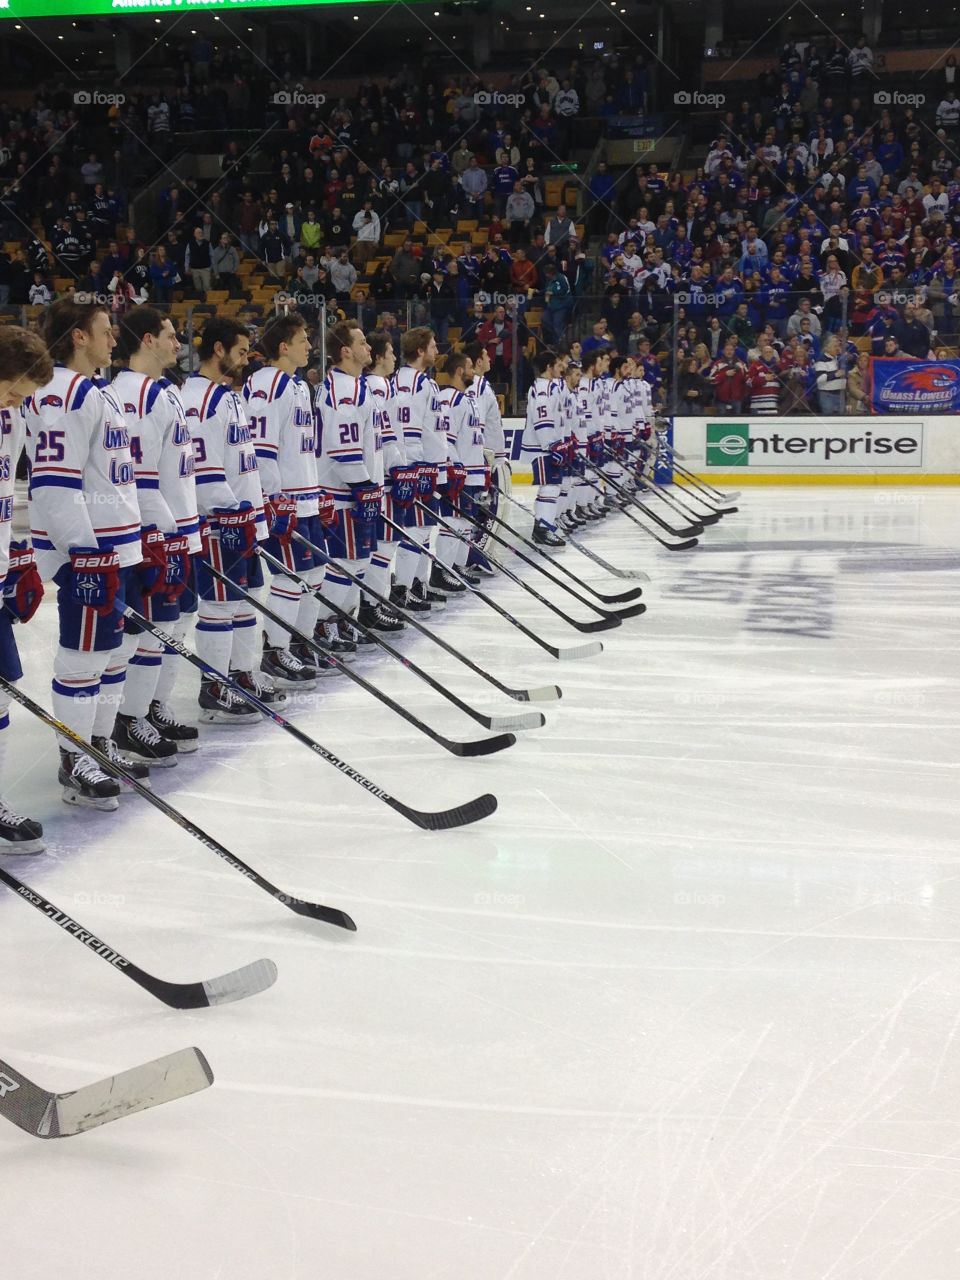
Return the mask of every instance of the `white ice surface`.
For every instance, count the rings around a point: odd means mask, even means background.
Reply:
[[[53,737],[15,705],[6,795],[46,825],[49,854],[7,865],[140,964],[171,980],[201,980],[266,955],[280,966],[277,986],[247,1002],[189,1013],[169,1011],[0,888],[0,956],[5,988],[0,1054],[50,1089],[67,1089],[192,1043],[204,1049],[217,1078],[208,1092],[69,1141],[42,1144],[3,1126],[3,1274],[11,1280],[442,1280],[955,1280],[960,1270],[960,858],[958,843],[960,511],[954,490],[747,490],[733,514],[684,555],[662,552],[619,515],[587,537],[612,562],[649,571],[648,614],[603,637],[607,652],[585,663],[556,663],[476,602],[449,606],[439,628],[511,684],[560,683],[565,697],[507,753],[476,761],[452,758],[341,679],[305,699],[296,722],[408,803],[440,808],[492,789],[501,809],[482,824],[445,835],[419,832],[267,722],[252,730],[208,729],[201,753],[156,776],[156,788],[287,891],[348,909],[360,927],[353,936],[290,915],[143,802],[125,798],[119,815],[77,814],[58,799]],[[382,656],[362,658],[362,669],[448,734],[474,739],[485,732]],[[47,704],[55,611],[49,602],[24,636],[26,690]],[[482,708],[507,701],[417,635],[403,647]],[[499,581],[491,590],[521,618],[562,644],[578,637],[515,586]],[[628,589],[570,550],[563,562],[607,591]],[[185,668],[177,709],[189,713],[196,674]]]

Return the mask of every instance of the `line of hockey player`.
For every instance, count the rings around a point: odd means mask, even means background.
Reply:
[[[462,511],[483,515],[492,508],[491,477],[506,459],[497,400],[483,377],[489,363],[482,347],[448,362],[450,385],[441,390],[428,374],[438,356],[433,332],[424,328],[405,333],[400,370],[387,335],[344,322],[328,332],[329,369],[313,404],[310,385],[297,375],[309,358],[308,330],[299,315],[279,317],[262,336],[267,366],[244,378],[251,348],[246,328],[231,319],[212,317],[199,340],[200,369],[179,388],[167,377],[180,346],[170,319],[146,305],[131,312],[119,325],[119,347],[106,309],[62,299],[46,311],[42,337],[9,326],[0,333],[0,407],[3,411],[0,535],[5,605],[0,622],[0,675],[15,681],[22,675],[12,623],[29,621],[43,598],[43,581],[55,583],[59,641],[53,664],[52,702],[55,716],[142,781],[198,745],[198,729],[178,721],[168,706],[179,660],[123,613],[128,607],[179,637],[195,613],[197,653],[269,704],[333,671],[272,622],[261,639],[247,592],[263,584],[258,543],[369,629],[394,632],[404,627],[399,614],[376,603],[338,570],[343,567],[405,609],[427,611],[466,589],[442,565],[492,572],[482,552],[435,526],[441,510],[466,532]],[[277,572],[269,585],[271,609],[341,659],[354,653],[365,636],[340,622],[295,580]],[[60,744],[59,782],[66,802],[115,810],[123,786],[65,738]],[[260,716],[221,681],[203,679],[198,697],[201,722],[241,724]],[[17,853],[42,849],[41,825],[4,807],[0,813],[0,848]],[[11,544],[16,465],[25,437],[28,458],[30,539]],[[397,541],[380,519],[381,506],[407,533]],[[0,746],[7,740],[7,707],[0,704]],[[124,364],[111,381],[104,377],[116,354]],[[424,555],[431,539],[440,567]]]
[[[369,629],[391,634],[405,627],[398,610],[428,612],[494,571],[474,532],[496,514],[498,490],[510,480],[498,400],[486,380],[490,357],[479,343],[446,358],[444,388],[430,376],[438,355],[433,331],[417,327],[402,335],[400,367],[388,334],[345,321],[327,332],[327,375],[315,393],[300,375],[311,355],[307,326],[298,314],[277,317],[261,337],[266,365],[246,377],[251,345],[245,326],[230,318],[212,317],[199,337],[199,369],[179,387],[168,377],[180,344],[170,319],[146,305],[124,316],[116,338],[107,309],[63,299],[47,309],[41,338],[10,326],[0,332],[0,409],[4,410],[0,486],[0,570],[6,569],[0,636],[0,675],[21,678],[13,623],[30,621],[49,581],[57,586],[58,644],[53,666],[52,700],[55,717],[141,780],[198,746],[198,729],[175,718],[169,703],[180,660],[123,613],[128,607],[180,638],[194,613],[197,655],[269,704],[280,705],[289,689],[306,689],[337,668],[271,620],[262,633],[247,594],[264,586],[260,543],[296,577],[272,573],[268,601],[275,614],[342,661],[355,654]],[[537,494],[534,538],[549,549],[563,547],[563,534],[600,515],[604,506],[587,474],[592,467],[629,486],[639,479],[636,452],[653,419],[648,388],[631,362],[591,353],[579,368],[565,354],[536,356],[536,378],[529,394],[523,449],[532,454]],[[59,782],[66,802],[112,811],[124,786],[66,739],[60,742]],[[259,713],[224,682],[203,677],[198,700],[201,722],[238,725],[259,720]],[[34,853],[42,848],[42,829],[5,806],[0,811],[0,850]],[[30,540],[10,544],[15,470],[25,431],[28,460]],[[336,620],[328,603],[353,615],[363,630]],[[0,703],[0,750],[7,736],[7,709]],[[353,581],[392,601],[389,609]],[[124,366],[107,379],[116,356]]]
[[[630,357],[613,357],[600,350],[587,353],[578,364],[568,354],[545,351],[534,357],[535,378],[529,390],[522,451],[532,455],[534,482],[537,486],[533,540],[544,548],[558,550],[566,544],[564,536],[606,515],[618,502],[611,490],[603,497],[591,477],[596,471],[630,493],[643,485],[644,442],[651,438],[654,425],[652,394],[641,367]]]

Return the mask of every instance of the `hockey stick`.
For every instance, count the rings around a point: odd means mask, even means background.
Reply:
[[[202,660],[176,638],[158,628],[127,606],[125,614],[209,677],[226,685],[269,719],[354,782],[422,829],[429,830],[451,829],[477,821],[492,814],[497,808],[496,798],[491,794],[485,794],[460,806],[436,812],[418,810],[403,804],[275,711],[252,693]],[[278,894],[281,900],[300,914],[312,915],[316,909],[312,905]],[[337,912],[344,919],[343,928],[356,927],[345,913]],[[329,913],[334,911],[330,908],[320,908]]]
[[[282,619],[279,615],[205,561],[204,566],[219,582],[231,587],[257,611],[282,628],[300,643],[305,643],[320,657],[329,661],[356,684],[426,736],[458,757],[473,757],[491,754],[516,744],[516,737],[510,733],[502,734],[497,737],[463,743],[450,740],[437,732],[385,693],[378,689],[336,656],[323,650],[315,640]]]
[[[571,534],[565,532],[564,537],[568,544],[597,564],[607,572],[616,577],[631,580],[636,580],[649,583],[651,578],[645,572],[633,570],[622,570],[611,564],[586,545],[580,542]]]
[[[678,543],[669,543],[653,530],[649,528],[626,508],[621,508],[623,514],[662,546],[671,551],[680,551],[693,548],[698,545],[698,539],[694,537]],[[602,497],[604,496],[602,488],[587,479],[586,483]]]
[[[506,695],[518,701],[542,702],[558,700],[562,695],[561,691],[555,684],[531,689],[512,689],[504,684],[419,621],[412,613],[392,604],[388,598],[372,590],[360,579],[353,575],[339,563],[336,570],[357,585],[372,598],[398,612],[405,621],[467,667]],[[293,537],[311,550],[321,563],[328,563],[331,559],[326,552],[311,542],[298,532],[294,530]],[[384,522],[404,537],[408,536],[407,531],[384,516]]]
[[[557,570],[589,592],[605,604],[614,604],[627,603],[638,599],[642,594],[641,588],[634,588],[618,595],[604,595],[576,575],[558,560],[551,557],[539,546],[511,526],[505,526],[525,545],[541,556]],[[510,495],[503,495],[515,506],[526,514],[530,514],[526,507]],[[491,534],[492,537],[518,554],[517,550],[506,540]],[[574,592],[569,593],[584,604],[590,604]],[[619,615],[625,617],[633,616],[628,611]],[[551,574],[545,575],[562,586]],[[525,557],[520,556],[527,563],[533,563]]]
[[[187,1048],[69,1092],[57,1093],[45,1091],[5,1061],[0,1061],[0,1115],[31,1136],[46,1139],[70,1137],[110,1123],[129,1115],[171,1102],[208,1088],[215,1080],[209,1064],[199,1048]]]
[[[525,729],[542,727],[546,719],[541,712],[522,712],[509,715],[489,716],[477,711],[394,647],[374,630],[361,624],[346,611],[321,594],[319,587],[314,586],[260,546],[258,550],[261,557],[275,569],[300,585],[303,591],[313,595],[342,620],[355,627],[414,674],[477,722],[491,730]],[[327,653],[321,649],[324,657]]]
[[[692,536],[698,536],[704,532],[703,524],[697,523],[692,525],[686,530],[680,530],[676,529],[665,521],[657,514],[640,502],[609,476],[591,466],[589,468],[599,479],[603,479],[608,486],[624,500],[626,504],[634,506],[665,531],[676,537],[685,538]]]
[[[699,495],[692,493],[686,495],[689,502],[698,502],[701,506],[706,508],[706,512],[695,509],[678,496],[677,492],[670,492],[666,487],[659,484],[653,479],[653,475],[645,477],[639,472],[636,477],[637,492],[647,493],[652,497],[659,497],[664,503],[678,514],[704,526],[716,524],[726,512],[719,510]],[[641,447],[647,453],[651,452],[650,447],[641,442]],[[655,461],[651,471],[655,474]]]
[[[18,702],[54,730],[71,741],[85,754],[92,757],[109,775],[122,777],[132,789],[233,868],[295,913],[353,931],[357,926],[343,910],[301,900],[285,893],[260,875],[178,810],[147,787],[126,773],[104,753],[80,737],[6,679],[0,677],[0,685]],[[142,623],[148,631],[152,626],[128,607],[124,615]],[[173,648],[179,643],[162,634],[161,638]]]
[[[557,660],[569,660],[595,656],[603,651],[602,641],[595,641],[561,649],[550,644],[521,622],[479,588],[473,586],[454,568],[444,566],[435,553],[423,546],[421,550],[432,562],[448,569],[461,580],[470,592],[474,594],[517,629],[527,636]],[[406,537],[408,533],[384,515],[384,522]]]
[[[13,891],[18,898],[26,902],[109,964],[169,1007],[180,1009],[193,1009],[234,1002],[261,992],[274,984],[277,977],[277,968],[273,961],[263,959],[213,979],[183,984],[170,982],[157,978],[140,968],[33,889],[20,881],[5,869],[0,866],[0,881]]]
[[[683,455],[678,454],[666,441],[658,438],[657,443],[657,450],[663,450],[674,469],[687,479],[691,486],[712,497],[714,501],[718,501],[725,504],[734,503],[740,496],[740,491],[734,491],[729,494],[725,494],[705,481],[701,482],[694,474],[680,464],[677,460],[683,459]],[[734,513],[738,508],[729,506],[724,509],[724,514]]]
[[[632,616],[634,612],[644,610],[644,606],[635,606],[633,611],[622,615],[607,614],[592,605],[587,606],[603,616],[593,621],[585,622],[575,620],[556,605],[538,592],[518,575],[501,563],[498,568],[508,578],[575,629],[586,634],[607,630],[621,625],[622,617]],[[437,522],[461,542],[472,545],[468,537],[456,530],[441,516],[436,516]],[[458,579],[479,595],[479,589],[471,586],[457,568],[438,561],[443,569],[454,574]],[[534,564],[513,547],[510,548],[526,563]],[[434,514],[417,501],[414,505],[430,515]],[[539,566],[533,565],[539,570]]]

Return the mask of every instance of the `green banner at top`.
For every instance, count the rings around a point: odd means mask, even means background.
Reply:
[[[228,15],[268,8],[314,7],[339,3],[344,0],[0,0],[0,19],[76,18],[135,15],[157,16],[212,12]],[[373,3],[377,0],[355,0],[356,3]]]

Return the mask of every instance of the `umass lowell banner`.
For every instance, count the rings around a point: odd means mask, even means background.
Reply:
[[[960,360],[939,360],[917,361],[897,359],[875,358],[870,362],[870,410],[877,414],[954,413],[960,412]]]

